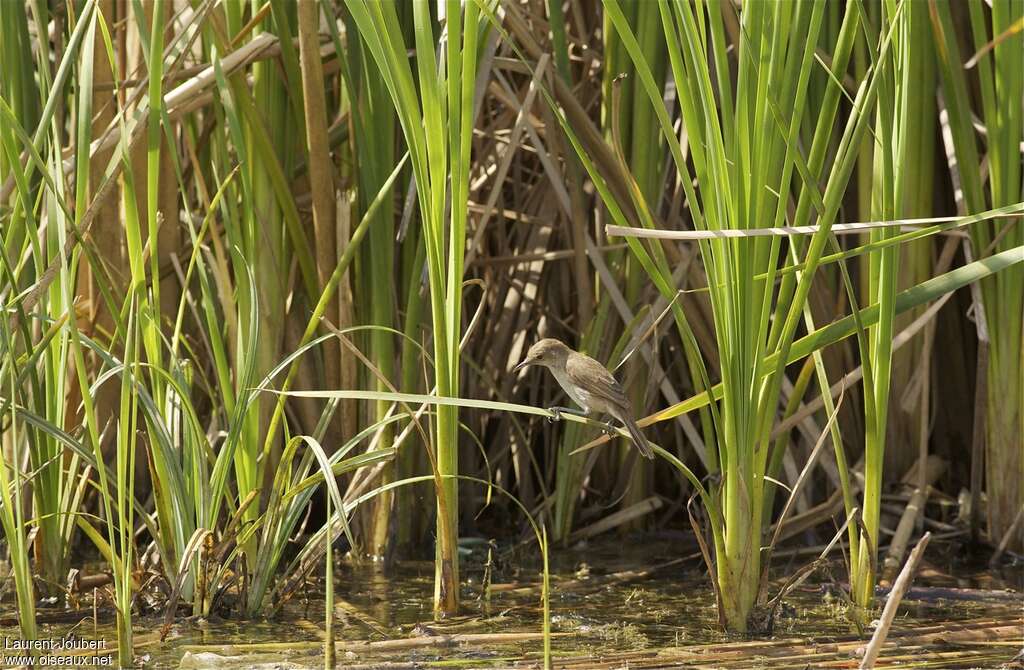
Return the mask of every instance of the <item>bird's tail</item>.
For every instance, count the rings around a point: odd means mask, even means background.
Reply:
[[[630,416],[624,414],[618,418],[625,426],[630,435],[632,440],[641,453],[645,458],[654,459],[654,454],[646,439],[637,424]]]

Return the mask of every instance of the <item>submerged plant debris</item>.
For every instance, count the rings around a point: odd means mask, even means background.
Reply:
[[[722,632],[702,564],[694,560],[652,572],[650,568],[680,553],[676,539],[629,537],[624,542],[604,540],[553,553],[551,581],[552,648],[554,668],[856,668],[867,638],[857,633],[845,616],[840,584],[817,581],[803,585],[787,597],[771,636],[736,637]],[[387,574],[376,564],[338,562],[336,649],[340,668],[542,668],[538,578],[536,565],[511,565],[485,588],[486,566],[478,561],[466,562],[460,616],[435,622],[429,603],[434,581],[430,562],[401,561]],[[934,668],[1009,668],[1024,644],[1024,574],[1018,567],[980,572],[953,563],[942,566],[932,565],[903,602],[877,667]],[[152,616],[136,622],[136,657],[142,667],[157,669],[302,669],[323,667],[323,583],[313,580],[272,620],[178,619],[163,642],[159,638],[159,622]],[[115,632],[108,616],[94,629],[91,606],[84,605],[75,617],[44,626],[41,638],[75,635],[107,641],[107,653]],[[0,635],[16,636],[8,620]],[[780,563],[777,570],[781,578],[791,567]],[[837,562],[829,572],[842,574]]]

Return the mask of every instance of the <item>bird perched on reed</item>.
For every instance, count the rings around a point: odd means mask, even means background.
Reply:
[[[582,412],[560,407],[549,408],[557,418],[562,412],[586,416],[597,414],[607,414],[621,422],[629,433],[632,440],[643,456],[649,459],[653,458],[653,452],[633,418],[630,404],[621,386],[610,372],[601,363],[586,355],[575,351],[560,341],[552,338],[545,338],[535,343],[529,350],[525,358],[513,369],[514,373],[530,365],[546,366],[570,398],[582,408]],[[616,432],[610,422],[605,429],[612,435]]]

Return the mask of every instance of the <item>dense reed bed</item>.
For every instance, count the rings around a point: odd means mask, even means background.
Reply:
[[[1023,552],[1024,216],[1024,4],[1018,0],[801,2],[252,0],[0,1],[0,301],[0,518],[22,636],[34,640],[39,597],[68,598],[69,571],[98,558],[110,573],[121,666],[133,663],[132,620],[155,582],[169,623],[182,603],[197,616],[271,617],[340,551],[359,561],[433,557],[437,616],[458,613],[463,536],[534,540],[539,566],[561,545],[598,533],[684,528],[698,533],[724,628],[745,633],[763,629],[772,551],[778,542],[815,531],[826,543],[837,529],[848,559],[851,621],[870,621],[883,539],[882,494],[896,481],[963,501],[973,542]],[[512,371],[539,337],[557,337],[614,369],[659,458],[646,463],[622,435],[604,436],[590,418],[559,422],[544,408],[565,403],[556,384]]]

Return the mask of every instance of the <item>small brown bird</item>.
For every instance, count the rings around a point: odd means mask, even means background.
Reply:
[[[559,340],[546,338],[535,343],[529,350],[523,361],[513,369],[514,373],[530,365],[547,367],[570,398],[582,408],[582,412],[560,407],[550,408],[556,417],[561,413],[571,413],[586,416],[593,414],[608,414],[622,423],[629,433],[633,441],[644,457],[651,459],[654,454],[633,418],[629,402],[621,386],[610,372],[602,365],[591,357],[573,350]],[[615,433],[614,428],[608,423],[608,433]]]

